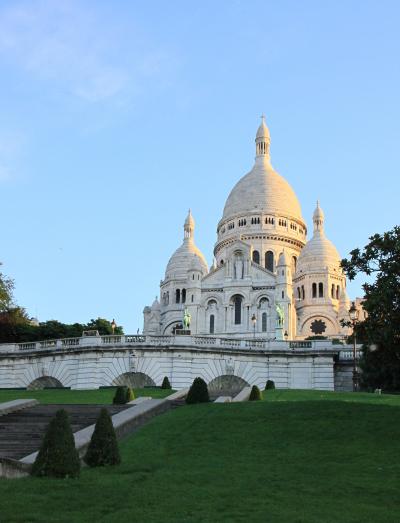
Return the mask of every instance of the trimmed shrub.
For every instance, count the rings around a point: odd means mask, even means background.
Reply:
[[[188,394],[186,398],[186,403],[189,404],[201,403],[205,402],[209,402],[209,395],[207,385],[204,380],[199,377],[194,379],[193,383],[190,388]]]
[[[271,390],[275,389],[275,384],[273,380],[267,380],[265,388],[265,390]]]
[[[79,477],[80,471],[80,461],[78,453],[75,447],[74,439],[67,412],[63,409],[57,411],[55,416],[50,422],[48,426],[40,449],[32,468],[31,474],[34,476],[48,476],[58,478],[72,478]]]
[[[113,400],[113,404],[126,404],[127,402],[127,387],[125,386],[119,386],[116,391]]]
[[[91,467],[103,466],[119,464],[121,461],[115,432],[111,418],[106,408],[102,408],[99,416],[96,422],[95,428],[90,441],[84,460],[87,465]]]
[[[126,391],[126,401],[127,403],[134,400],[135,399],[135,395],[133,389],[130,387],[128,387]]]
[[[162,389],[170,389],[172,388],[169,380],[167,376],[165,376],[162,383],[161,388]]]
[[[250,393],[249,400],[249,401],[253,401],[262,400],[262,394],[259,388],[255,385],[253,385]]]

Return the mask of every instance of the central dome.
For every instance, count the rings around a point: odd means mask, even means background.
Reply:
[[[226,202],[223,213],[223,221],[227,220],[237,215],[246,213],[261,212],[266,214],[281,215],[303,221],[300,204],[292,188],[288,182],[274,170],[269,161],[257,162],[251,171],[238,181],[230,193]]]
[[[256,159],[255,164],[251,171],[239,180],[230,193],[225,205],[222,218],[223,222],[239,215],[250,213],[260,213],[283,216],[303,222],[300,204],[290,184],[274,170],[270,162],[269,146],[270,142],[270,135],[263,116],[262,121],[257,131],[256,138]]]

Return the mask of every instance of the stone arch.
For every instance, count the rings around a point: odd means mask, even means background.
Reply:
[[[171,322],[164,328],[163,334],[166,335],[173,335],[174,333],[174,328],[184,329],[183,328],[183,320],[175,320]]]
[[[119,386],[127,386],[133,388],[143,388],[147,386],[151,386],[155,387],[156,385],[154,381],[151,377],[144,373],[140,372],[127,372],[122,374],[117,377],[112,381],[112,385]]]
[[[27,390],[39,390],[47,388],[62,388],[64,387],[62,383],[56,378],[52,376],[42,376],[38,378],[37,378],[30,383],[27,387]]]
[[[249,386],[249,383],[244,380],[244,379],[232,374],[225,374],[227,375],[222,375],[215,378],[208,383],[208,387],[209,393],[211,397],[217,397],[223,395],[234,396],[240,392],[244,387]]]

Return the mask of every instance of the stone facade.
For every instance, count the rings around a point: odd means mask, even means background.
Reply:
[[[256,136],[256,158],[252,170],[239,180],[228,196],[221,219],[217,227],[217,241],[214,248],[214,262],[209,270],[203,255],[195,245],[194,237],[195,223],[190,211],[184,225],[184,241],[168,262],[165,276],[160,285],[160,299],[144,309],[144,334],[161,335],[187,330],[196,335],[249,336],[270,340],[303,339],[311,335],[322,335],[330,337],[342,337],[348,333],[346,328],[341,327],[340,320],[348,317],[349,302],[346,292],[346,280],[340,265],[340,257],[336,249],[324,234],[324,214],[318,203],[313,217],[314,235],[307,243],[307,229],[298,199],[288,182],[273,169],[270,159],[270,134],[263,118]],[[190,328],[186,319],[190,317]]]

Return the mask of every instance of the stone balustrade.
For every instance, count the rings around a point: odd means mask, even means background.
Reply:
[[[86,336],[82,337],[13,344],[0,344],[0,353],[42,351],[54,350],[67,352],[74,349],[89,347],[119,348],[141,346],[158,348],[162,347],[166,348],[170,346],[186,348],[193,347],[197,348],[212,349],[219,347],[223,350],[239,350],[252,351],[256,350],[267,351],[321,351],[328,350],[338,352],[340,360],[353,360],[353,351],[350,346],[333,344],[330,340],[296,341],[281,341],[256,338],[247,339],[212,336],[165,335],[161,336],[137,335],[108,335],[106,336]],[[357,359],[359,356],[359,346],[357,350]]]

